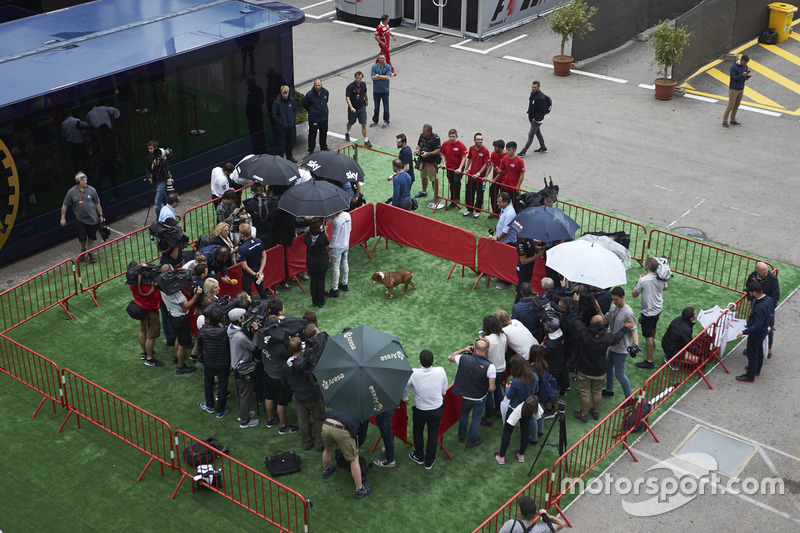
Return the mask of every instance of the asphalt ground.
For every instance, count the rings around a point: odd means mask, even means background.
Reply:
[[[770,114],[748,94],[738,118],[743,127],[723,129],[720,123],[726,100],[709,97],[656,101],[650,88],[657,75],[647,43],[634,41],[579,66],[581,71],[565,78],[554,77],[549,63],[558,50],[558,38],[545,32],[545,21],[537,20],[481,43],[400,27],[391,54],[398,76],[391,80],[391,127],[370,129],[370,141],[393,147],[395,134],[404,132],[413,143],[425,122],[444,138],[449,128],[456,127],[467,146],[474,132],[482,132],[488,145],[494,138],[524,142],[527,132],[526,109],[531,80],[538,79],[554,105],[542,128],[549,152],[527,156],[524,187],[538,188],[543,176],[552,176],[564,196],[668,228],[689,227],[704,233],[709,241],[796,265],[800,264],[800,249],[797,244],[795,159],[798,122],[789,111],[796,109],[791,91],[777,83],[775,93],[766,87],[773,73],[797,82],[800,68],[796,62],[756,54],[757,45],[747,53],[771,71],[753,69],[752,89],[787,110]],[[733,381],[742,364],[731,364],[731,375],[715,370],[712,375],[713,392],[698,386],[678,405],[681,411],[746,439],[768,445],[784,453],[764,451],[780,474],[795,480],[800,432],[792,422],[799,407],[791,380],[798,368],[790,347],[796,330],[797,296],[791,296],[779,311],[776,341],[781,357],[771,359],[763,376],[752,386]],[[294,29],[295,75],[300,91],[307,91],[317,76],[331,92],[331,147],[344,145],[345,114],[344,89],[357,69],[368,73],[378,49],[370,31],[332,21],[333,4],[307,0],[292,3],[315,16]],[[788,515],[784,523],[763,507],[731,497],[697,500],[663,519],[633,518],[621,508],[619,495],[609,500],[583,495],[568,510],[571,521],[585,530],[614,527],[629,530],[640,526],[659,532],[683,523],[713,531],[753,529],[767,517],[770,530],[794,530],[799,510],[796,498],[764,503]],[[0,269],[0,288],[5,289],[51,265],[77,254],[76,243],[66,242]],[[635,445],[652,457],[665,458],[690,428],[684,415],[670,412],[654,427],[660,434],[674,435],[673,440],[657,446],[646,437]],[[724,96],[722,81],[693,78],[688,82],[697,91]],[[124,233],[142,226],[144,210],[112,224],[113,230]],[[182,192],[183,209],[206,200],[207,187]],[[631,460],[624,456],[609,470],[627,473]],[[295,155],[304,155],[305,139],[299,137]],[[793,38],[779,48],[791,52],[798,42]],[[748,465],[769,465],[760,453]],[[724,63],[715,67],[725,74]]]

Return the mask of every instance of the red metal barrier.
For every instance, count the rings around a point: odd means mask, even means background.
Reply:
[[[182,226],[184,231],[189,237],[190,243],[195,244],[201,235],[213,233],[217,223],[216,207],[214,206],[213,199],[190,208],[184,212],[182,220]]]
[[[479,276],[474,285],[473,290],[476,288],[484,274],[487,276],[487,285],[488,287],[489,277],[493,276],[507,282],[517,284],[516,266],[518,261],[518,255],[516,247],[484,237],[479,237],[477,243],[477,269]]]
[[[647,246],[650,255],[657,257],[665,256],[669,259],[671,271],[682,275],[742,293],[744,281],[755,268],[755,264],[762,260],[678,235],[655,229],[651,231]],[[772,265],[764,260],[772,271]]]
[[[174,471],[175,467],[172,449],[172,430],[167,422],[116,395],[68,369],[63,369],[61,373],[64,390],[64,406],[69,410],[58,431],[60,433],[72,413],[76,414],[79,429],[81,417],[151,457],[136,481],[141,479],[154,460],[159,462],[163,478],[165,465]]]
[[[390,430],[393,436],[398,438],[403,442],[410,445],[414,443],[408,440],[408,407],[407,402],[401,401],[395,410],[390,421]],[[380,435],[372,447],[369,453],[373,453],[382,439]],[[373,424],[378,426],[374,416],[368,419]]]
[[[222,486],[216,488],[203,483],[204,488],[215,492],[277,527],[282,532],[308,532],[311,501],[304,498],[301,494],[270,478],[258,471],[225,454],[213,454],[215,450],[206,443],[180,430],[176,430],[174,442],[181,477],[170,499],[175,497],[183,481],[188,477],[194,494],[195,485],[192,479],[196,472],[194,468],[187,465],[182,453],[188,446],[195,444],[201,448],[201,456],[215,457],[212,465],[220,474]]]
[[[25,321],[30,319],[59,304],[71,319],[73,318],[68,309],[68,299],[78,293],[78,283],[74,260],[68,259],[9,289],[0,294],[0,307],[3,317],[3,333]]]
[[[550,470],[545,469],[529,482],[488,518],[475,529],[472,533],[497,533],[505,522],[509,520],[517,520],[521,518],[517,504],[518,497],[527,496],[533,499],[536,504],[538,509],[545,509],[549,508],[549,502],[551,475]]]
[[[443,437],[446,432],[460,421],[460,416],[462,408],[462,400],[461,396],[455,395],[452,391],[453,383],[447,389],[444,398],[444,405],[443,416],[438,429],[438,443],[440,447],[451,460],[455,460],[443,444]]]
[[[52,400],[53,410],[56,414],[56,404],[62,404],[62,391],[59,378],[60,374],[58,366],[52,361],[0,333],[0,360],[2,364],[0,371],[43,395],[42,399],[33,413],[32,418],[36,416],[43,403],[48,399]]]
[[[563,512],[559,505],[560,499],[565,495],[604,458],[621,443],[634,460],[638,461],[626,442],[627,437],[638,424],[630,422],[630,417],[636,413],[635,403],[627,401],[619,405],[612,411],[562,455],[557,459],[553,466],[552,473],[551,495],[549,501],[566,520]],[[629,398],[639,398],[641,394],[641,389],[636,389]]]
[[[645,258],[645,242],[647,238],[647,231],[645,227],[638,223],[560,200],[557,206],[580,225],[582,234],[590,232],[611,232],[624,231],[630,235],[630,246],[629,250],[632,258],[642,264]]]
[[[132,261],[142,264],[157,260],[161,255],[157,248],[155,241],[150,238],[149,227],[144,227],[115,239],[106,242],[82,253],[78,257],[78,278],[82,293],[87,292],[98,307],[99,305],[96,296],[96,290],[102,284],[123,275],[127,272],[128,264]],[[95,263],[86,261],[90,254]]]
[[[360,245],[371,259],[371,256],[367,248],[365,242],[376,236],[375,229],[375,209],[373,203],[368,203],[350,212],[351,218],[350,248]]]

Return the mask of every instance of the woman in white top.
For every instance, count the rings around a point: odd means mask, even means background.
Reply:
[[[494,313],[507,337],[508,348],[516,355],[520,355],[523,359],[528,360],[530,347],[539,344],[532,334],[520,321],[510,318],[506,311],[499,310]]]
[[[481,423],[486,426],[492,426],[494,413],[495,411],[499,412],[504,390],[500,385],[501,379],[506,369],[506,358],[507,336],[503,331],[497,318],[493,315],[489,315],[483,318],[483,329],[481,336],[489,341],[489,348],[487,354],[488,359],[496,366],[496,388],[493,394],[488,394],[486,400],[484,417]]]

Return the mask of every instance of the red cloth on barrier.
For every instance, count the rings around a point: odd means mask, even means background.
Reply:
[[[477,268],[478,272],[501,279],[508,282],[516,284],[517,280],[516,267],[518,259],[516,247],[495,241],[485,237],[480,237],[477,242]],[[536,269],[541,261],[537,261],[534,271],[534,278],[536,278]],[[541,267],[543,273],[544,269],[543,261]],[[539,277],[539,282],[543,276]]]
[[[350,212],[351,218],[351,223],[350,246],[354,246],[366,241],[375,236],[375,221],[374,204],[368,203]]]
[[[440,423],[438,431],[438,437],[442,437],[445,432],[460,421],[460,418],[462,406],[462,400],[461,396],[455,395],[452,391],[453,385],[451,384],[447,389],[444,399],[444,408],[443,417]]]
[[[393,435],[398,438],[407,443],[409,442],[407,437],[408,419],[407,402],[401,400],[398,406],[395,410],[390,421],[390,428]],[[374,416],[369,419],[372,424],[377,426]],[[375,444],[380,441],[380,437]]]
[[[233,298],[242,291],[241,279],[242,273],[241,265],[237,263],[228,268],[228,276],[233,282],[235,279],[235,283],[231,284],[220,282],[220,287],[219,296],[229,295]]]
[[[377,235],[387,238],[473,269],[475,268],[475,236],[472,232],[408,211],[382,203],[378,203],[376,209],[376,219]]]
[[[295,238],[291,246],[285,248],[284,252],[288,268],[288,273],[290,277],[294,276],[306,270],[306,246],[304,242],[304,235],[300,235]]]
[[[283,246],[277,245],[267,250],[267,256],[266,265],[264,271],[264,278],[262,283],[264,287],[270,287],[279,282],[283,281],[284,275],[284,266],[285,256]]]

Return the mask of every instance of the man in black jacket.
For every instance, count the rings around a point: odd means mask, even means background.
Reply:
[[[216,418],[222,418],[231,410],[226,406],[230,371],[230,355],[229,340],[226,327],[220,325],[223,315],[223,309],[219,306],[215,306],[208,311],[206,324],[199,331],[197,337],[198,360],[203,363],[204,373],[204,381],[205,401],[200,403],[201,408],[211,414],[215,414],[214,383],[215,376],[218,382],[218,400],[216,404]]]
[[[540,85],[539,81],[533,81],[532,86],[531,93],[529,97],[529,106],[527,111],[530,127],[526,144],[522,151],[517,155],[524,157],[533,140],[535,134],[540,146],[535,152],[548,152],[541,131],[541,125],[547,112],[547,101],[545,96],[540,90]]]
[[[280,147],[277,155],[285,155],[286,159],[294,163],[298,161],[292,156],[292,152],[295,142],[296,129],[295,125],[297,110],[294,99],[290,97],[290,88],[285,85],[280,87],[280,94],[273,103],[271,111],[271,115],[277,130],[277,139]]]
[[[303,350],[302,343],[298,337],[291,337],[288,342],[288,348],[291,356],[284,366],[282,381],[285,387],[290,390],[294,395],[301,441],[304,450],[309,450],[313,447],[320,452],[324,451],[321,432],[326,415],[325,406],[320,387],[313,374],[306,368],[299,368],[295,364]],[[309,324],[303,332],[307,335],[306,348],[309,352],[324,339],[328,336],[324,334],[320,334],[314,324]]]
[[[621,329],[613,334],[608,334],[603,315],[599,314],[593,316],[588,326],[584,326],[580,319],[580,314],[578,301],[580,296],[575,292],[566,319],[577,334],[577,355],[575,361],[578,372],[577,387],[581,397],[581,409],[574,412],[574,416],[582,422],[586,423],[590,394],[592,399],[593,407],[591,414],[595,420],[599,420],[599,408],[606,375],[606,354],[609,347],[618,343],[636,325],[634,321],[627,321]]]
[[[755,270],[749,275],[745,284],[745,288],[753,281],[759,283],[762,287],[764,294],[772,299],[775,306],[779,303],[780,297],[780,290],[778,278],[776,274],[770,271],[769,266],[764,262],[758,262],[755,267]],[[767,358],[772,357],[771,349],[773,344],[774,324],[774,308],[773,313],[770,323],[770,328],[768,336],[768,347]],[[747,296],[748,301],[752,303],[753,297]]]
[[[313,153],[315,149],[315,144],[318,131],[319,137],[320,149],[324,151],[328,149],[327,143],[328,121],[329,112],[328,107],[329,94],[328,90],[323,87],[321,80],[318,78],[313,81],[313,88],[303,97],[302,104],[308,113],[309,130],[308,135],[308,149],[309,153]]]
[[[694,307],[687,307],[682,312],[681,316],[675,318],[670,324],[662,338],[662,348],[665,354],[665,362],[669,362],[669,360],[691,341],[694,336],[693,331],[694,321],[696,318],[696,313]],[[699,362],[699,357],[691,352],[687,351],[680,358],[680,360],[686,361],[690,364],[695,364]],[[674,370],[678,370],[678,360],[669,365]]]
[[[757,282],[751,282],[747,287],[748,296],[754,299],[753,305],[744,330],[738,334],[737,339],[747,334],[747,351],[748,365],[745,369],[745,373],[736,377],[736,381],[752,383],[760,373],[764,359],[764,341],[766,340],[774,312],[775,304],[771,298],[765,295],[762,286]]]

